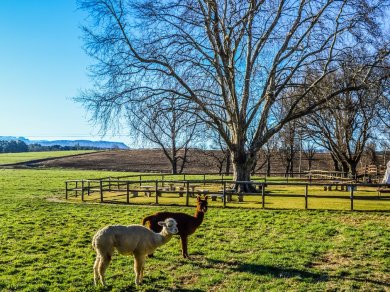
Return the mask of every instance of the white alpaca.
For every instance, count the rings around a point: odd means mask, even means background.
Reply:
[[[173,218],[167,218],[166,220],[158,222],[158,224],[164,227],[160,233],[156,233],[141,225],[132,225],[128,226],[112,225],[105,227],[97,232],[92,239],[92,245],[96,252],[97,256],[94,265],[94,282],[96,286],[99,277],[102,285],[105,285],[104,276],[106,270],[112,258],[113,253],[115,248],[121,255],[134,255],[134,269],[136,276],[135,282],[137,286],[142,283],[145,260],[147,255],[153,253],[156,248],[166,243],[171,239],[172,235],[178,233],[177,223]]]

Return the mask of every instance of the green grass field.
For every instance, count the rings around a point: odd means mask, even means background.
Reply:
[[[10,164],[22,162],[25,162],[33,160],[50,158],[61,157],[80,154],[86,153],[97,152],[94,150],[76,150],[72,151],[56,151],[34,152],[11,153],[0,153],[0,165]]]
[[[182,211],[191,214],[195,211],[192,207],[181,207],[97,204],[61,201],[64,196],[64,181],[68,179],[95,178],[121,174],[112,172],[61,170],[24,170],[0,169],[0,291],[135,291],[240,291],[389,291],[390,287],[390,217],[388,212],[362,212],[315,210],[299,210],[224,208],[210,207],[200,228],[190,237],[189,250],[191,260],[182,260],[179,249],[179,241],[176,237],[156,252],[154,258],[147,259],[144,284],[137,288],[134,283],[133,261],[131,257],[115,256],[106,274],[108,287],[94,287],[92,270],[95,254],[91,247],[91,239],[96,230],[108,224],[126,224],[139,223],[143,216],[162,210]]]

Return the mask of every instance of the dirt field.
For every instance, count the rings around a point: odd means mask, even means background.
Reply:
[[[170,163],[161,150],[145,149],[141,150],[119,150],[94,153],[77,156],[54,159],[33,164],[33,166],[44,167],[74,168],[81,169],[110,170],[144,172],[171,172]],[[215,159],[199,150],[189,150],[188,161],[184,170],[185,173],[214,173],[218,172],[218,165]],[[327,154],[318,154],[317,160],[313,162],[313,169],[331,169],[330,160]],[[275,157],[271,166],[271,172],[284,172],[284,168],[280,158]],[[307,161],[302,160],[302,170],[307,170]],[[299,161],[295,161],[295,171],[298,171]]]
[[[170,172],[170,165],[168,160],[160,150],[116,150],[112,151],[108,151],[95,153],[73,157],[66,157],[38,163],[35,165],[46,167],[77,168],[82,169],[109,170],[144,172]],[[203,169],[213,168],[215,165],[209,163],[206,157],[202,157],[201,153],[195,153],[193,151],[186,168],[186,172],[203,172]]]

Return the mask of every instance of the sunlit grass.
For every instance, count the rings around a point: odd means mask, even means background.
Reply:
[[[108,224],[126,224],[139,223],[144,216],[163,210],[178,211],[194,214],[194,207],[170,206],[151,206],[83,203],[79,201],[64,203],[57,200],[64,198],[64,181],[68,179],[95,178],[125,174],[117,172],[62,170],[8,170],[0,170],[0,290],[5,291],[176,291],[192,290],[198,291],[385,291],[389,289],[390,260],[388,251],[390,244],[390,221],[388,212],[353,212],[347,211],[259,209],[210,207],[200,228],[189,239],[189,252],[192,260],[181,259],[179,239],[174,238],[155,253],[155,258],[146,259],[145,283],[137,289],[134,284],[133,261],[131,257],[115,256],[107,272],[107,288],[94,288],[92,270],[95,254],[91,247],[91,239],[95,231]],[[182,205],[185,199],[168,193],[158,200],[175,200]],[[277,198],[267,197],[268,207],[272,205]],[[139,195],[139,200],[156,200]],[[297,205],[303,204],[302,198],[297,198]],[[194,204],[195,198],[190,198],[190,205]],[[293,191],[300,194],[302,188]],[[211,204],[222,204],[218,201]]]
[[[21,162],[25,162],[33,160],[50,158],[67,156],[86,153],[97,152],[94,150],[75,150],[73,151],[56,151],[34,152],[11,153],[0,153],[0,165],[17,163]]]

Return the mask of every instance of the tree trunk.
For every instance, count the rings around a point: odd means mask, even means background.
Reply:
[[[230,174],[231,162],[231,155],[229,151],[227,149],[226,154],[226,163],[225,174],[228,175]]]
[[[218,168],[218,172],[220,176],[222,173],[222,171],[223,163],[221,163],[219,162],[217,166]]]
[[[343,176],[346,177],[348,177],[349,171],[350,169],[348,163],[347,163],[343,161],[341,162],[342,166]]]
[[[308,161],[308,171],[311,171],[312,165],[312,158],[309,158]]]
[[[286,165],[284,173],[284,177],[288,177],[289,162],[287,160],[287,165]]]
[[[233,181],[244,182],[249,182],[251,179],[251,175],[250,175],[253,164],[255,162],[254,155],[249,155],[243,151],[232,151],[233,178]],[[234,188],[238,192],[251,192],[249,193],[256,192],[255,187],[250,183],[236,183]]]
[[[177,161],[179,159],[181,159],[181,163],[179,172],[180,174],[183,173],[184,167],[185,169],[185,165],[187,162],[188,148],[187,145],[184,149],[184,153],[183,153],[182,157],[178,157]]]
[[[354,179],[358,178],[356,177],[357,175],[357,168],[358,162],[354,161],[349,161],[349,168],[353,179]]]
[[[255,161],[252,166],[251,171],[251,176],[254,176],[255,174],[258,160],[255,160]]]
[[[177,174],[177,163],[176,159],[173,159],[172,163],[171,164],[172,170],[172,174]]]
[[[334,170],[336,171],[340,171],[342,170],[340,166],[339,162],[334,154],[331,153],[331,157],[334,165]]]
[[[267,165],[266,176],[269,177],[270,177],[271,173],[271,156],[267,156]]]

